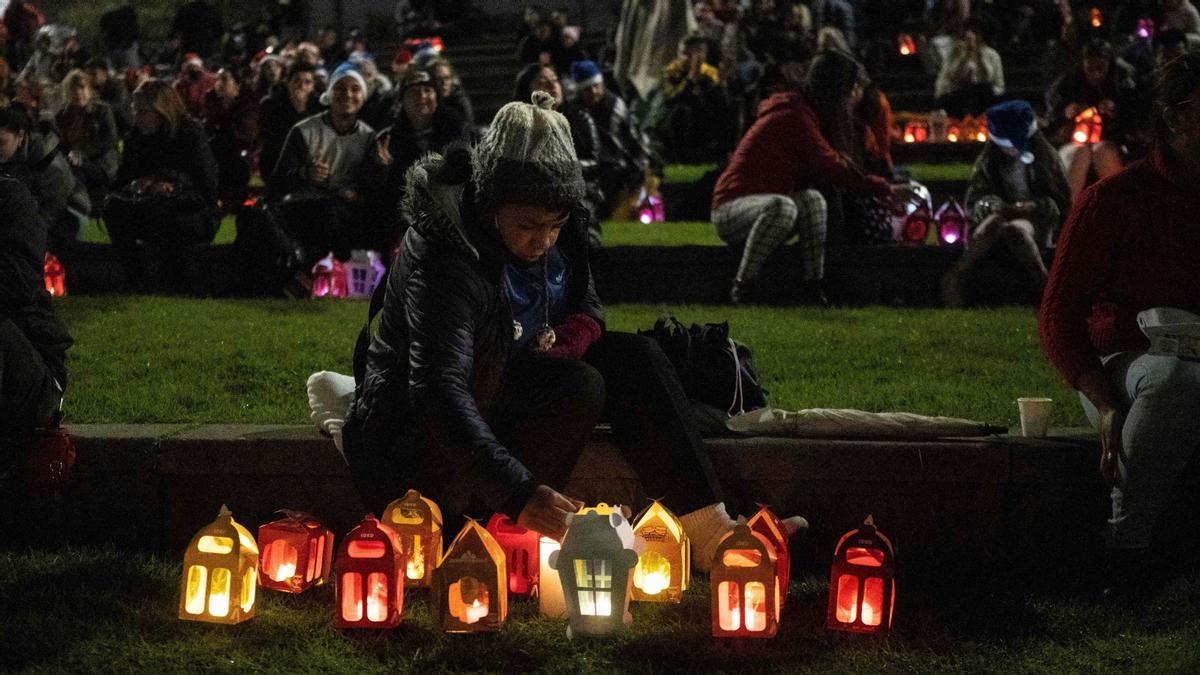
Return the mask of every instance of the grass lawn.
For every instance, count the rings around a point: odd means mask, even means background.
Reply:
[[[920,182],[935,181],[970,181],[973,164],[967,163],[931,164],[925,163],[915,163],[907,166],[913,179]]]
[[[110,243],[109,235],[101,219],[89,219],[81,229],[78,240],[88,243],[97,243],[101,244]],[[234,216],[225,216],[221,221],[219,229],[214,238],[213,244],[232,244],[236,236],[236,225]]]
[[[725,245],[716,234],[712,223],[705,221],[673,221],[647,224],[636,221],[605,221],[602,225],[602,238],[604,247],[627,246],[682,246],[686,245],[709,246],[721,246]]]
[[[1087,600],[1085,594],[1025,590],[1006,581],[971,579],[969,570],[940,580],[900,578],[893,636],[887,641],[825,632],[825,573],[804,576],[794,583],[778,636],[769,641],[730,641],[711,638],[707,582],[700,576],[679,605],[633,604],[633,628],[608,639],[567,641],[564,622],[536,616],[536,603],[512,600],[507,624],[493,635],[445,635],[435,627],[427,591],[407,593],[404,624],[392,631],[338,631],[332,624],[333,593],[326,586],[297,597],[260,589],[256,617],[238,626],[218,626],[177,620],[181,558],[70,548],[57,551],[0,551],[0,669],[46,672],[437,672],[473,670],[562,673],[605,672],[983,672],[1193,672],[1200,660],[1200,587],[1192,580],[1177,580],[1147,606],[1130,608]]]
[[[303,383],[310,373],[324,369],[350,373],[353,341],[365,318],[366,303],[353,301],[213,300],[125,296],[85,297],[71,296],[57,302],[76,340],[69,363],[71,381],[66,403],[69,420],[80,423],[224,422],[231,423],[305,423],[309,419]],[[609,327],[626,331],[650,327],[659,315],[671,312],[685,322],[731,321],[733,335],[753,348],[757,366],[775,406],[792,409],[807,407],[854,407],[872,411],[895,410],[964,416],[995,424],[1017,424],[1016,396],[1045,395],[1056,398],[1055,425],[1085,425],[1076,397],[1057,378],[1039,351],[1033,313],[1028,307],[989,310],[761,308],[757,307],[616,305],[609,308]]]

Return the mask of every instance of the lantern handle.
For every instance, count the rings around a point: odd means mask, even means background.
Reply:
[[[219,509],[218,517],[231,517],[232,513],[224,502]]]

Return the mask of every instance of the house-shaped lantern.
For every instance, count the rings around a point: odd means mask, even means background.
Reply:
[[[493,537],[473,520],[469,520],[456,537],[433,573],[433,585],[438,621],[448,633],[498,631],[507,616],[507,577],[504,551]]]
[[[384,511],[382,521],[396,533],[402,546],[406,562],[405,585],[409,587],[429,587],[432,582],[432,573],[442,555],[442,515],[439,507],[433,501],[410,489],[404,496],[390,503]]]
[[[749,527],[754,531],[764,536],[774,549],[776,564],[776,575],[778,579],[782,600],[786,601],[789,586],[790,574],[789,534],[780,519],[766,506],[760,505],[760,509],[748,522]]]
[[[259,527],[257,541],[260,552],[260,584],[265,587],[284,592],[299,593],[327,582],[330,574],[333,550],[333,533],[322,525],[316,518],[301,512],[284,510],[285,517]]]
[[[67,294],[66,285],[66,277],[65,268],[59,260],[53,253],[47,252],[44,261],[43,271],[44,283],[47,292],[53,297],[63,297]]]
[[[542,536],[539,541],[538,604],[539,602],[539,615],[557,618],[567,617],[567,609],[563,593],[563,589],[559,573],[550,563],[550,557],[560,550],[561,546],[559,542],[549,537]]]
[[[350,260],[344,265],[347,278],[347,292],[349,298],[369,298],[384,277],[386,270],[377,252],[359,249],[352,251]]]
[[[935,215],[939,239],[943,246],[952,247],[961,247],[966,245],[968,230],[969,220],[965,211],[956,199],[950,199],[941,206]]]
[[[679,520],[658,501],[653,501],[635,520],[634,535],[644,541],[633,576],[633,601],[679,602],[690,581],[690,543]]]
[[[765,536],[751,529],[744,519],[739,519],[738,523],[719,543],[712,562],[710,576],[712,616],[712,632],[714,637],[747,637],[770,638],[777,632],[781,609],[781,587],[777,576],[775,548]]]
[[[198,532],[189,545],[184,556],[179,612],[180,619],[233,624],[253,618],[259,553],[254,539],[246,528],[234,521],[229,509],[223,504],[217,518]]]
[[[539,571],[539,534],[518,525],[505,515],[497,513],[492,516],[487,525],[487,530],[500,546],[505,556],[508,592],[515,595],[528,597],[533,595],[538,585]]]
[[[872,634],[884,634],[890,630],[894,606],[894,549],[887,537],[876,530],[872,516],[868,516],[863,525],[843,536],[836,547],[831,572],[827,622],[827,629]]]
[[[627,607],[631,598],[632,570],[638,561],[632,528],[618,510],[602,504],[567,516],[567,531],[560,550],[549,555],[549,564],[558,571],[568,612],[568,636],[580,635],[593,636],[605,635],[633,621]]]
[[[381,523],[369,513],[361,523],[347,534],[340,545],[335,563],[336,595],[336,614],[335,625],[340,628],[391,628],[400,624],[403,607],[404,583],[404,557],[397,535],[386,525]]]
[[[314,298],[319,297],[345,298],[348,292],[347,285],[346,271],[342,263],[331,254],[315,263],[311,273],[312,279],[312,293]]]

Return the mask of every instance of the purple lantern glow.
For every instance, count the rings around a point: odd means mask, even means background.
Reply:
[[[960,204],[955,199],[950,199],[942,205],[937,212],[936,218],[940,241],[943,246],[965,246],[967,242],[969,220]]]
[[[1137,37],[1141,39],[1148,39],[1154,34],[1154,20],[1147,18],[1143,18],[1138,20],[1136,32]]]
[[[665,211],[662,196],[658,191],[648,194],[644,188],[640,193],[638,202],[639,212],[639,221],[644,224],[649,224],[653,222],[663,222],[665,219]]]

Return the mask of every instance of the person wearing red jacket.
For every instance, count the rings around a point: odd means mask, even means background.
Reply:
[[[820,285],[824,275],[826,203],[817,187],[837,187],[862,196],[892,197],[892,186],[882,177],[866,175],[839,148],[851,134],[842,128],[853,121],[852,110],[861,98],[865,79],[861,67],[852,58],[836,52],[824,52],[815,59],[810,71],[833,67],[842,72],[837,92],[821,92],[819,97],[836,103],[819,110],[812,105],[813,93],[791,91],[774,94],[760,103],[756,120],[738,144],[730,162],[717,181],[712,200],[712,220],[718,235],[730,246],[745,245],[730,295],[734,304],[746,301],[767,257],[794,233],[799,236],[806,299],[824,302]],[[843,142],[831,137],[843,135]]]
[[[1162,344],[1151,345],[1137,324],[1137,313],[1155,307],[1172,307],[1200,314],[1200,231],[1194,215],[1200,211],[1200,59],[1200,54],[1188,54],[1169,63],[1158,76],[1155,101],[1158,142],[1153,154],[1083,191],[1062,231],[1040,310],[1039,331],[1046,355],[1066,381],[1081,394],[1083,405],[1101,440],[1100,473],[1111,487],[1112,513],[1107,526],[1111,589],[1121,590],[1137,579],[1165,502],[1200,443],[1200,362],[1186,357],[1186,338],[1179,356]]]

